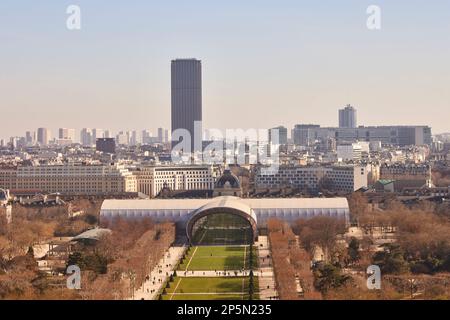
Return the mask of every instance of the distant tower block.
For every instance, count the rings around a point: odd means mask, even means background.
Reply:
[[[344,109],[340,109],[339,112],[339,127],[342,128],[356,128],[357,126],[357,110],[353,107],[351,105],[347,105]]]
[[[200,60],[192,59],[178,59],[172,61],[171,68],[171,117],[172,133],[178,129],[185,129],[190,133],[191,139],[191,152],[197,151],[201,151],[202,142],[201,127],[199,131],[200,135],[195,137],[194,123],[202,121],[202,69]],[[176,145],[179,141],[173,141],[172,146]],[[195,142],[195,138],[200,140]]]

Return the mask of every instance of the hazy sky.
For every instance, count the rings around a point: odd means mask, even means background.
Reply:
[[[0,0],[0,137],[19,135],[42,126],[51,128],[66,127],[72,128],[93,127],[121,130],[166,127],[170,126],[170,59],[192,57],[203,60],[203,119],[205,128],[266,128],[281,124],[290,128],[297,123],[315,123],[332,126],[337,125],[337,108],[349,103],[358,108],[358,124],[372,125],[391,124],[430,124],[434,133],[450,131],[450,2],[442,0],[341,0],[290,0],[165,1],[59,0]],[[82,30],[70,32],[66,27],[66,9],[71,3],[81,6]],[[366,9],[373,3],[382,8],[382,30],[368,31]]]

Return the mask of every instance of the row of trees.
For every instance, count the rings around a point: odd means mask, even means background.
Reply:
[[[289,251],[290,245],[295,239],[292,234],[287,233],[287,225],[278,220],[268,220],[268,237],[271,249],[273,266],[275,277],[276,285],[279,297],[282,300],[296,300],[299,298],[297,293],[295,273],[294,267],[290,264],[289,257]]]
[[[314,288],[314,277],[311,268],[311,257],[304,249],[300,247],[298,242],[290,226],[286,223],[279,220],[272,219],[268,221],[268,231],[277,288],[280,299],[285,300],[294,300],[299,299],[296,280],[299,279],[303,294],[303,298],[310,300],[321,299],[321,294]]]

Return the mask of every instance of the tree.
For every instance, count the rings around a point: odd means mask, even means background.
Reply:
[[[31,257],[32,258],[34,258],[34,250],[32,246],[29,246],[27,253],[27,255]]]
[[[383,251],[376,253],[373,258],[373,264],[378,265],[384,274],[401,274],[409,271],[409,267],[408,263],[404,258],[404,252],[398,244],[386,244]]]
[[[365,214],[368,210],[368,201],[366,196],[360,192],[354,192],[349,196],[347,197],[351,214],[352,214],[352,219],[357,221],[360,216]]]
[[[5,236],[7,233],[8,229],[8,225],[6,217],[6,214],[2,212],[2,210],[4,211],[6,210],[0,207],[0,236]]]
[[[254,284],[254,277],[253,270],[251,270],[249,276],[249,300],[251,300],[253,299],[254,289],[255,291]]]
[[[342,274],[339,268],[333,265],[329,264],[324,264],[319,267],[316,271],[316,279],[315,284],[316,288],[324,294],[326,294],[331,288],[335,289],[345,285],[351,278],[350,276]]]
[[[344,234],[346,230],[345,223],[342,219],[332,218],[334,217],[319,216],[307,220],[301,219],[296,221],[295,226],[295,230],[305,248],[313,255],[316,246],[320,246],[324,253],[324,257],[325,261],[330,261],[336,246],[336,240],[338,235]]]
[[[285,300],[294,300],[298,299],[296,287],[296,280],[294,267],[289,259],[289,253],[292,247],[293,234],[289,225],[281,221],[272,219],[268,225],[268,236],[271,249],[273,266],[274,270],[277,289],[280,299]]]
[[[86,263],[85,265],[84,258],[82,252],[77,251],[69,255],[67,263],[67,267],[73,265],[79,266],[78,267],[82,270],[86,268]]]
[[[360,258],[360,254],[359,249],[360,245],[359,240],[354,237],[352,237],[350,241],[348,246],[348,250],[349,262],[352,264],[357,262]]]

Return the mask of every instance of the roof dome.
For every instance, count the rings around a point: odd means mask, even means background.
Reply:
[[[215,187],[218,188],[240,188],[240,183],[238,177],[231,172],[231,170],[227,169],[225,169],[223,174],[217,181]]]

